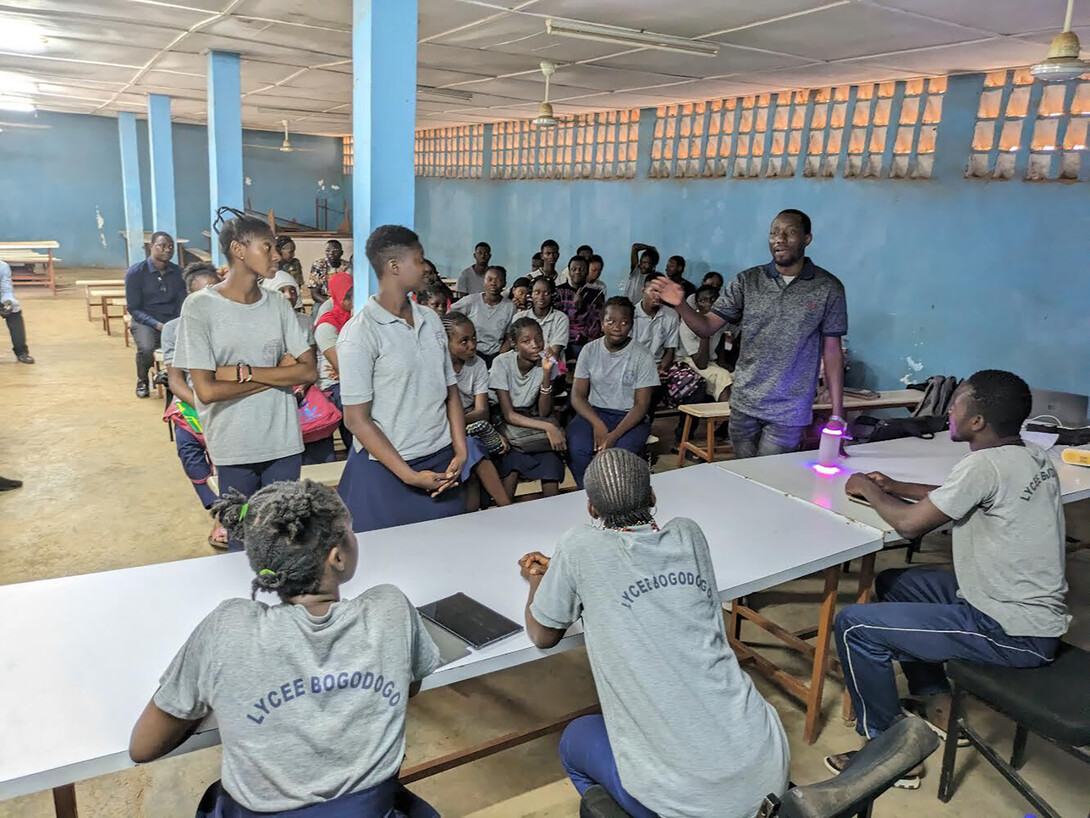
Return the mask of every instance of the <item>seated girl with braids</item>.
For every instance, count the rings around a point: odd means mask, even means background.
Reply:
[[[484,361],[476,355],[476,331],[473,322],[463,313],[453,311],[445,314],[442,319],[447,335],[449,353],[456,378],[458,391],[462,402],[467,432],[467,458],[462,475],[465,490],[467,511],[478,511],[481,507],[480,492],[482,485],[498,506],[510,505],[512,501],[487,450],[478,439],[468,433],[474,424],[488,424],[484,429],[490,429],[489,373]],[[507,441],[496,434],[503,449],[501,453],[509,448]]]
[[[308,818],[343,818],[372,815],[430,818],[439,814],[402,787],[396,778],[405,752],[406,701],[419,690],[420,681],[440,665],[440,655],[411,602],[394,585],[375,586],[350,599],[342,599],[339,587],[353,578],[359,557],[349,513],[333,489],[309,480],[277,483],[260,489],[249,500],[233,489],[214,505],[214,511],[236,539],[243,541],[254,576],[251,599],[226,599],[200,623],[163,674],[160,685],[133,729],[128,753],[136,763],[150,762],[179,746],[211,712],[215,714],[223,747],[222,780],[210,786],[198,806],[197,818],[253,818],[306,808]],[[258,590],[278,594],[278,605],[255,601]]]
[[[219,246],[230,266],[225,281],[191,294],[183,303],[174,366],[189,372],[210,459],[216,464],[221,494],[232,487],[248,495],[275,481],[299,479],[304,447],[293,388],[317,381],[316,355],[288,300],[261,287],[261,281],[275,277],[279,256],[275,250],[273,233],[265,221],[240,214],[219,226]],[[239,551],[242,545],[231,540],[228,548]],[[221,214],[234,212],[221,207]]]
[[[715,575],[706,539],[695,521],[674,517],[660,528],[654,516],[656,502],[647,462],[629,451],[610,447],[596,456],[585,472],[588,513],[596,525],[580,525],[565,532],[551,559],[535,551],[520,559],[521,573],[530,583],[525,619],[527,634],[540,649],[554,647],[573,623],[582,617],[587,651],[602,707],[602,715],[580,717],[567,727],[560,742],[560,760],[579,793],[598,783],[632,818],[753,818],[767,793],[783,794],[789,773],[789,746],[777,713],[762,697],[728,645]]]

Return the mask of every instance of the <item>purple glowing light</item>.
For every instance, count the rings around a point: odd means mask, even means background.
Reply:
[[[825,427],[822,429],[822,433],[825,434],[839,437],[845,434],[844,430],[829,427]]]
[[[839,474],[841,470],[839,466],[827,466],[820,464],[814,464],[812,467],[815,472],[827,476],[833,476]]]

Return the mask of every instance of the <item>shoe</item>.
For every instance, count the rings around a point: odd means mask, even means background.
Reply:
[[[839,775],[847,767],[857,751],[849,751],[841,754],[823,757],[824,767],[835,775]],[[923,765],[921,764],[909,771],[893,783],[893,787],[904,789],[915,790],[920,788],[922,776]]]
[[[137,383],[135,393],[138,398],[148,398],[150,393],[148,383],[145,381],[141,381]]]
[[[905,698],[900,701],[904,714],[911,716],[916,716],[922,719],[927,726],[944,742],[949,738],[946,730],[932,722],[928,717],[926,705],[922,702],[914,699]],[[970,746],[970,741],[968,737],[959,735],[957,742],[957,747],[966,747]]]
[[[17,360],[21,363],[26,364],[34,364],[35,360],[32,356],[27,353],[25,353],[17,356]]]
[[[0,492],[14,490],[23,486],[23,482],[19,480],[11,479],[0,477]]]

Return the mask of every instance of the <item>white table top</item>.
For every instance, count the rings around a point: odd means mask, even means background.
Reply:
[[[127,768],[129,731],[158,683],[160,675],[198,622],[224,598],[248,595],[252,576],[244,554],[232,554],[0,587],[0,676],[3,680],[0,717],[0,800]],[[578,492],[480,513],[360,535],[360,562],[356,578],[344,588],[344,596],[354,596],[370,585],[396,583],[417,606],[460,590],[521,623],[528,586],[518,575],[517,558],[534,549],[550,554],[564,529],[588,520],[585,494]],[[880,549],[880,532],[801,502],[790,500],[708,464],[654,476],[660,521],[684,515],[700,521],[708,537],[722,598],[729,599],[776,585]],[[424,681],[424,688],[438,687],[545,656],[522,632],[440,669]],[[178,752],[219,743],[218,731],[208,724]],[[577,648],[584,640],[576,625],[557,649]]]
[[[816,473],[811,467],[816,461],[817,451],[799,452],[769,457],[717,462],[715,466],[782,493],[830,510],[848,519],[881,530],[888,543],[901,538],[870,506],[849,500],[843,489],[850,473],[880,471],[899,481],[938,485],[944,482],[955,464],[969,453],[968,444],[951,441],[948,432],[941,432],[932,440],[911,438],[848,447],[849,457],[841,460],[842,469],[838,475],[827,476]],[[1049,450],[1059,476],[1063,502],[1067,503],[1090,497],[1090,469],[1063,463],[1060,457],[1063,447],[1056,446]]]

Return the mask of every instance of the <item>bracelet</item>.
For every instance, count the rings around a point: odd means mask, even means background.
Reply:
[[[250,364],[245,364],[248,373],[245,382],[252,382],[253,378],[253,368]]]
[[[540,391],[541,394],[552,394],[552,386],[550,385],[549,387],[541,386]]]
[[[236,383],[243,383],[242,376],[242,371],[241,373],[242,363],[236,363]]]

